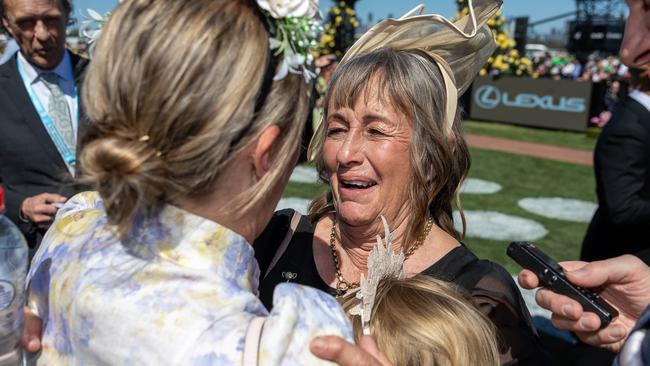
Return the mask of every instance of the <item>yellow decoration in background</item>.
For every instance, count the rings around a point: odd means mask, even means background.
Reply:
[[[337,29],[347,26],[351,26],[354,30],[359,27],[360,23],[356,16],[356,12],[353,8],[349,6],[343,1],[338,1],[329,9],[328,14],[329,15],[327,23],[325,24],[323,32],[321,36],[320,46],[318,52],[319,55],[325,55],[334,54],[338,56],[342,56],[341,45],[337,45]]]
[[[516,43],[510,36],[506,30],[502,28],[506,21],[505,17],[498,11],[495,16],[486,22],[492,31],[497,47],[494,53],[481,70],[479,74],[484,76],[493,73],[497,73],[502,75],[519,76],[527,76],[538,77],[533,73],[532,66],[532,62],[528,59],[519,55],[519,52],[515,49]],[[467,0],[456,0],[458,7],[458,11],[456,18],[467,15],[469,11],[468,7]]]

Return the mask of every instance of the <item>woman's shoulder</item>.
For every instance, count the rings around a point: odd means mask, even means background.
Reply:
[[[466,283],[469,291],[475,296],[479,295],[483,297],[491,298],[497,301],[511,305],[516,308],[521,307],[522,299],[518,288],[514,281],[512,276],[505,268],[498,264],[488,260],[480,259],[468,266],[459,277],[459,282]]]
[[[447,261],[455,264],[451,265],[454,278],[450,281],[467,291],[471,297],[472,301],[479,310],[494,323],[500,336],[501,362],[517,361],[521,364],[527,364],[536,365],[545,363],[546,356],[532,324],[532,320],[526,305],[512,276],[504,267],[491,261],[477,258],[467,247],[462,246],[451,252]]]
[[[352,327],[346,315],[336,300],[331,296],[321,291],[310,287],[289,283],[282,283],[275,288],[273,299],[273,309],[264,324],[260,346],[260,355],[264,357],[259,364],[297,364],[311,365],[328,364],[312,355],[309,349],[309,342],[315,337],[327,335],[335,335],[343,337],[349,341],[353,341]]]
[[[55,219],[44,238],[36,255],[37,257],[44,252],[50,251],[58,245],[64,245],[69,246],[75,242],[83,242],[86,235],[91,234],[96,226],[106,221],[106,215],[102,200],[97,192],[81,192],[68,200],[57,212]]]
[[[49,243],[48,236],[54,236],[50,239],[58,239],[78,237],[89,231],[99,220],[106,217],[103,201],[97,192],[91,191],[79,193],[68,200],[58,211],[51,228],[43,241]]]
[[[353,342],[352,328],[345,314],[334,298],[315,289],[290,283],[284,283],[277,286],[274,292],[274,308],[268,315],[261,307],[257,311],[251,312],[250,305],[259,303],[254,301],[247,305],[245,311],[223,317],[214,317],[218,319],[202,333],[199,340],[194,343],[189,353],[193,364],[240,364],[232,360],[240,352],[246,353],[254,349],[253,345],[257,346],[258,358],[257,364],[266,366],[275,365],[331,365],[331,363],[318,359],[310,352],[309,342],[317,336],[332,335],[340,336]],[[260,328],[258,322],[263,321]],[[213,362],[199,362],[208,360]]]
[[[103,202],[98,192],[94,191],[84,191],[86,192],[81,192],[75,195],[66,201],[64,205],[61,207],[57,213],[57,219],[60,215],[64,215],[70,212],[83,210],[96,209],[104,209]]]
[[[459,285],[470,292],[475,288],[484,286],[489,284],[497,292],[517,293],[517,288],[510,274],[500,265],[485,259],[480,259],[470,250],[465,245],[461,245],[453,249],[433,265],[422,273]]]
[[[56,300],[60,302],[71,302],[78,294],[75,289],[78,284],[76,281],[86,258],[82,254],[82,249],[97,226],[107,222],[105,213],[101,200],[96,192],[82,192],[69,199],[59,210],[53,223],[43,239],[37,252],[32,260],[27,278],[27,282],[30,289],[29,298],[30,308],[45,319],[49,313],[51,286],[54,277],[66,278],[66,287],[74,289],[57,295]]]
[[[478,296],[490,298],[495,301],[502,302],[515,306],[519,305],[519,301],[521,297],[518,289],[511,276],[504,267],[498,264],[488,260],[478,258],[473,252],[463,245],[461,245],[451,251],[423,273],[446,281],[451,282],[464,289],[474,297]]]
[[[312,322],[319,326],[326,327],[330,324],[340,331],[350,329],[350,324],[348,318],[334,297],[320,290],[314,288],[293,283],[281,283],[274,289],[273,310],[271,311],[270,318],[282,318],[288,316],[292,316],[299,314],[302,322]]]
[[[474,286],[469,290],[472,301],[483,314],[493,322],[499,335],[501,363],[513,362],[513,364],[540,365],[548,364],[548,356],[539,339],[530,314],[518,288],[512,277],[502,266],[487,260],[479,260],[468,268],[465,276],[468,282],[474,282]]]

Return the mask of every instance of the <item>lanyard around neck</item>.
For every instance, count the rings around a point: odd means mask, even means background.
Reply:
[[[58,130],[53,121],[39,100],[31,84],[32,83],[26,83],[28,94],[43,124],[61,156],[65,162],[71,174],[74,176],[76,160],[75,147],[67,144]],[[73,108],[74,112],[71,117],[78,116],[78,108],[77,91],[75,86],[73,86]],[[25,72],[20,62],[17,57],[17,62],[18,70],[23,80],[27,80]],[[73,120],[73,124],[77,121]]]

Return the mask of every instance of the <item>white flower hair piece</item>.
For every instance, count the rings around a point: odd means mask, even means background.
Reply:
[[[269,46],[275,57],[279,57],[279,66],[273,80],[283,80],[289,73],[302,74],[307,83],[317,76],[308,67],[315,61],[312,52],[318,45],[316,40],[321,30],[318,0],[257,0],[258,5],[269,22],[271,35],[269,41]]]
[[[377,235],[377,244],[370,253],[368,259],[368,279],[362,273],[359,288],[355,295],[359,302],[348,312],[352,315],[360,315],[364,335],[370,335],[370,322],[372,318],[372,313],[376,299],[378,285],[383,279],[390,278],[402,279],[405,277],[403,268],[405,257],[403,251],[400,250],[399,254],[395,253],[392,248],[393,235],[384,216],[380,216],[384,227],[385,237],[383,241],[379,235]]]
[[[271,35],[269,39],[269,46],[275,57],[280,58],[279,66],[273,80],[283,80],[289,73],[302,74],[307,83],[317,76],[309,69],[314,60],[312,53],[318,46],[317,38],[322,29],[320,22],[320,16],[318,0],[257,0],[257,3],[269,24]],[[92,9],[86,9],[87,15],[82,14],[83,20],[80,29],[80,35],[87,39],[89,46],[89,55],[91,56],[102,29],[110,16],[110,12],[102,15]]]
[[[319,13],[319,0],[257,0],[258,5],[269,13],[273,18],[278,19],[289,17],[302,17],[313,18]]]
[[[86,11],[87,15],[82,13],[81,15],[83,19],[79,31],[79,35],[87,41],[89,46],[88,55],[92,58],[97,40],[101,34],[101,30],[108,20],[111,14],[109,11],[103,15],[92,9],[88,8]]]

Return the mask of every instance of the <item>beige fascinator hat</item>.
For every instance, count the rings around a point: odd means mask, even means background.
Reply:
[[[340,64],[343,64],[358,56],[383,48],[398,50],[419,50],[428,54],[438,65],[443,76],[446,90],[446,132],[450,134],[457,108],[458,96],[465,92],[496,47],[492,32],[486,24],[502,6],[502,0],[468,0],[469,13],[454,22],[440,15],[434,14],[422,14],[425,5],[420,5],[398,19],[387,19],[380,22],[368,31],[347,51]],[[309,157],[313,157],[318,145],[317,141],[324,128],[322,120],[310,145]]]

